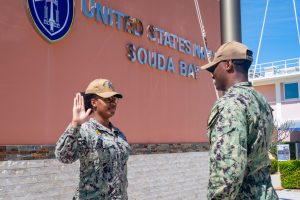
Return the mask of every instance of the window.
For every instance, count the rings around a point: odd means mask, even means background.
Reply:
[[[300,143],[295,143],[296,147],[296,153],[295,151],[296,155],[296,159],[299,160],[300,160]]]
[[[285,100],[294,99],[298,99],[299,97],[299,89],[298,82],[293,82],[295,83],[284,83],[284,96]]]

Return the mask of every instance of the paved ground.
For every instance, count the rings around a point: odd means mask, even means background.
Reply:
[[[283,190],[279,191],[276,191],[278,195],[280,200],[300,200],[300,190]]]
[[[280,199],[281,200],[300,200],[300,190],[276,190],[277,193]],[[280,176],[279,172],[278,174],[271,175],[273,185],[275,189],[277,188],[281,188]]]

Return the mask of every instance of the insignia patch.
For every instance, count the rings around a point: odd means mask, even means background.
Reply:
[[[74,14],[74,1],[72,0],[27,0],[28,11],[36,28],[42,36],[50,42],[55,42],[60,40],[64,38],[69,31],[71,26],[73,22]]]
[[[207,121],[208,125],[208,129],[209,128],[212,126],[219,115],[220,111],[218,107],[216,105],[211,112],[209,117],[208,119],[208,123]]]
[[[101,133],[97,128],[96,133],[97,135],[101,135]]]
[[[109,81],[107,81],[103,83],[103,86],[112,90],[113,90],[113,86],[111,82]]]

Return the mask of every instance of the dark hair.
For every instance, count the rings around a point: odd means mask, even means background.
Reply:
[[[85,94],[85,92],[80,92],[80,93],[84,98],[84,102],[85,110],[88,110],[90,107],[93,112],[93,107],[91,103],[91,100],[95,98],[98,98],[98,95],[94,94]]]
[[[232,60],[232,61],[234,65],[236,70],[246,75],[248,74],[248,71],[251,65],[252,61],[246,60],[242,60],[236,59],[238,60]]]

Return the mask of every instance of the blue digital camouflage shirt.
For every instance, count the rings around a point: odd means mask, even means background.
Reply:
[[[79,159],[80,163],[80,180],[79,185],[73,199],[87,200],[127,200],[127,187],[128,183],[127,178],[127,163],[130,147],[123,133],[117,128],[113,126],[111,130],[98,123],[95,119],[91,118],[88,122],[83,123],[80,127],[76,128],[68,127],[57,143],[56,146],[55,154],[58,160],[64,163],[71,163]]]
[[[212,109],[208,122],[208,135],[210,143],[210,170],[208,190],[208,199],[231,200],[235,199],[244,200],[269,200],[278,199],[277,195],[272,185],[270,175],[271,163],[268,156],[268,152],[270,145],[274,127],[273,122],[272,109],[263,97],[257,92],[253,88],[249,82],[243,82],[234,85],[217,101]]]

